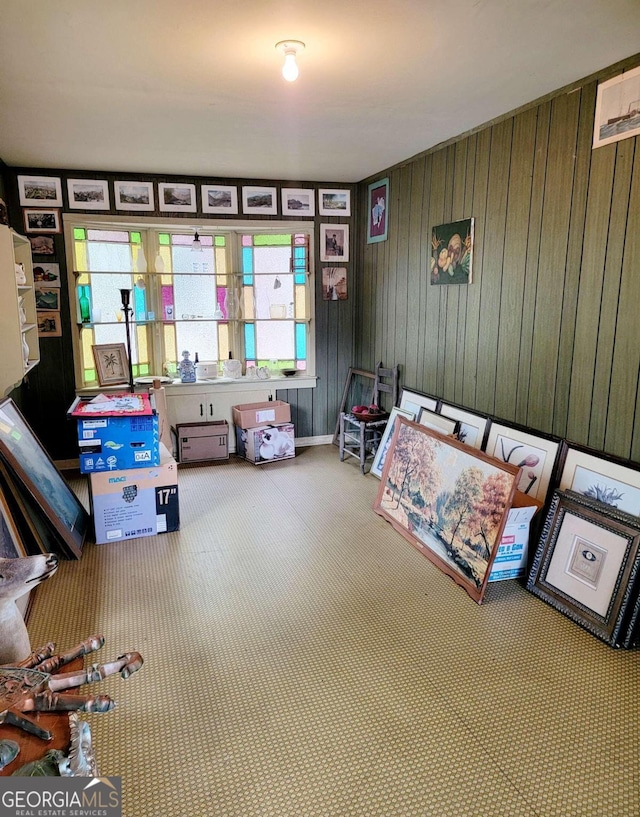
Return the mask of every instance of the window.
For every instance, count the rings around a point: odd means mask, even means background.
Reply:
[[[65,218],[69,263],[75,277],[74,298],[78,314],[77,377],[79,387],[96,385],[92,345],[127,341],[120,289],[130,290],[130,325],[131,353],[134,377],[168,374],[175,377],[183,349],[202,360],[222,362],[229,357],[242,359],[247,367],[268,365],[284,368],[295,368],[313,375],[311,232],[309,225],[269,225],[268,231],[249,224],[225,228],[198,228],[200,247],[194,251],[194,232],[185,230],[183,223],[157,226],[111,224],[84,216],[82,220]]]

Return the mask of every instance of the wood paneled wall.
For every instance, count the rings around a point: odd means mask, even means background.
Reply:
[[[107,179],[113,204],[113,181],[117,179],[137,179],[156,182],[179,182],[196,184],[217,183],[237,185],[240,197],[242,185],[262,185],[276,187],[280,211],[282,187],[330,188],[349,189],[351,193],[351,218],[315,216],[315,343],[317,386],[313,389],[289,389],[278,393],[278,397],[291,403],[297,437],[307,437],[333,434],[337,410],[347,374],[353,358],[355,300],[352,289],[358,244],[354,239],[355,219],[353,214],[357,213],[357,186],[340,183],[160,176],[156,175],[69,171],[40,168],[9,168],[5,165],[0,167],[10,208],[11,224],[17,232],[24,232],[22,210],[18,205],[17,174],[57,176],[61,178],[64,202],[63,212],[81,213],[67,208],[67,178]],[[29,422],[47,450],[54,459],[63,460],[77,457],[77,439],[75,425],[66,419],[66,412],[75,397],[75,389],[70,321],[75,314],[75,306],[68,303],[66,279],[67,273],[63,233],[54,236],[56,255],[42,259],[60,263],[62,276],[61,303],[63,333],[61,338],[41,339],[41,362],[30,374],[20,390],[11,395],[19,401]],[[322,267],[327,265],[320,261],[320,223],[347,223],[351,231],[350,261],[339,265],[347,267],[348,283],[348,299],[343,301],[324,301],[322,294]],[[206,224],[207,220],[220,224],[226,217],[199,213],[165,215],[185,218],[185,225]],[[246,217],[247,221],[264,222],[288,218],[279,216]],[[111,207],[109,214],[126,218],[126,214]],[[157,211],[146,215],[162,219],[163,214]],[[246,218],[240,214],[231,218],[236,220]]]
[[[358,287],[359,308],[356,323],[356,364],[369,369],[378,361],[401,364],[402,383],[459,404],[624,457],[640,460],[640,392],[640,147],[636,137],[591,150],[597,81],[592,77],[584,86],[543,102],[453,143],[377,175],[390,177],[389,236],[387,242],[367,245],[362,235]],[[430,286],[429,273],[431,227],[474,216],[475,222],[473,281],[470,285]],[[361,183],[360,195],[366,201],[367,182]]]

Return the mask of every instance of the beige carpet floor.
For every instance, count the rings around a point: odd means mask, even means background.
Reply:
[[[379,481],[361,476],[355,459],[340,464],[335,446],[299,449],[297,459],[258,467],[241,461],[179,469],[181,531],[102,547],[87,543],[81,561],[63,563],[55,578],[39,588],[29,626],[33,645],[53,638],[63,648],[97,631],[107,637],[101,660],[137,648],[146,664],[132,679],[110,678],[97,686],[119,701],[113,713],[89,715],[101,775],[122,775],[125,817],[292,817],[296,816],[375,817],[639,817],[640,807],[638,768],[640,741],[640,653],[610,649],[512,581],[491,584],[480,607],[371,510]],[[86,486],[81,478],[72,484],[86,498]]]

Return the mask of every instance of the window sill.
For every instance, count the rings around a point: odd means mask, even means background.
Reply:
[[[291,377],[277,376],[264,379],[243,377],[235,379],[222,377],[206,380],[197,380],[193,383],[183,383],[178,379],[165,384],[165,389],[169,392],[193,389],[207,389],[211,388],[221,391],[249,391],[258,388],[292,389],[307,388],[315,388],[317,379],[315,376],[307,376],[295,375]]]

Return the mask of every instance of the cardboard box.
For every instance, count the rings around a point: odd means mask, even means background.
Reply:
[[[500,544],[489,575],[488,582],[517,578],[523,576],[526,570],[529,536],[531,522],[535,514],[542,506],[541,502],[520,492],[516,491],[507,519]]]
[[[291,418],[290,405],[283,401],[276,400],[272,401],[257,403],[241,404],[232,407],[232,417],[234,425],[244,429],[252,429],[272,425],[276,425],[290,422]]]
[[[164,445],[160,445],[161,459],[159,466],[124,470],[90,475],[90,490],[97,545],[179,530],[178,470],[176,462]]]
[[[160,465],[158,416],[88,418],[78,420],[78,433],[80,468],[81,473],[93,473],[125,469],[142,468]]]
[[[295,457],[295,441],[294,426],[291,422],[270,426],[257,428],[243,429],[236,425],[236,454],[256,464],[261,464],[267,462],[273,462]]]
[[[198,462],[216,460],[229,460],[229,427],[225,419],[202,423],[189,423],[177,424],[176,428],[178,447],[178,459],[180,463]]]

